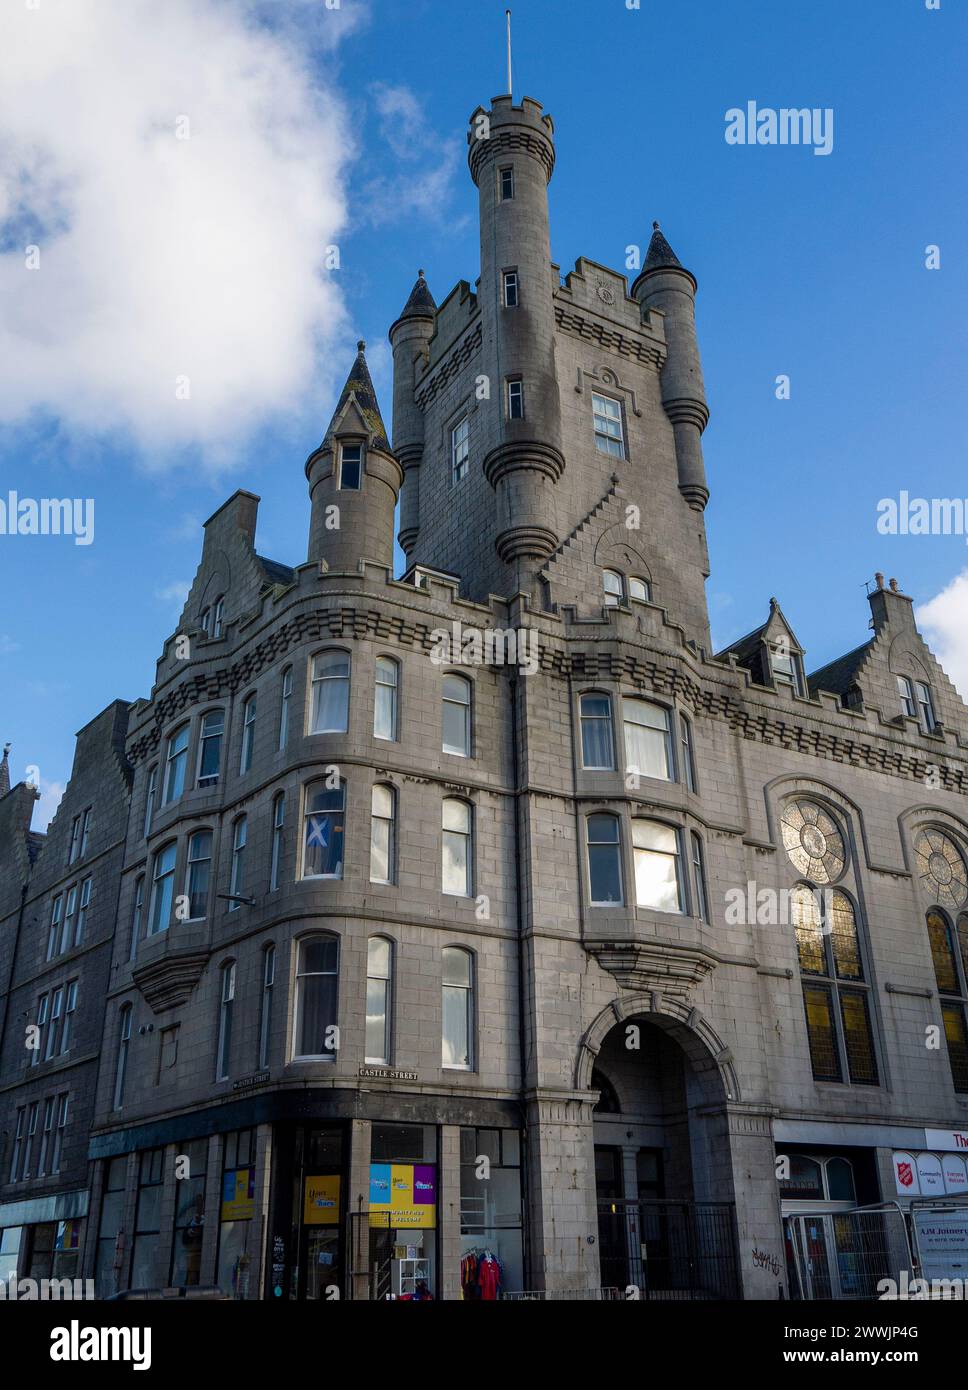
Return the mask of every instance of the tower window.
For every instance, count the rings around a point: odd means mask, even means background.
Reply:
[[[517,270],[508,270],[503,273],[503,298],[504,306],[509,308],[518,307],[519,301],[519,283]]]
[[[499,169],[500,189],[500,193],[501,201],[506,201],[514,198],[514,173],[512,165]]]
[[[614,399],[593,392],[592,399],[594,432],[596,447],[599,451],[614,457],[625,458],[625,451],[621,403]]]
[[[936,722],[931,692],[929,686],[922,682],[915,682],[915,690],[917,709],[917,714],[921,728],[923,732],[932,732],[936,726]]]
[[[452,483],[455,485],[461,481],[467,473],[469,454],[469,420],[466,416],[451,430],[452,472]]]
[[[522,379],[514,379],[507,382],[507,402],[508,418],[512,420],[524,418],[524,388]]]
[[[361,444],[345,444],[340,447],[340,463],[339,486],[340,490],[360,490],[362,485],[363,457],[363,448]]]

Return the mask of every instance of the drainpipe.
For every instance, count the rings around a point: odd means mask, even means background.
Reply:
[[[519,1066],[520,1070],[525,1153],[523,1157],[527,1160],[528,1142],[524,1096],[527,1061],[527,1033],[525,1017],[526,997],[526,973],[524,953],[525,914],[523,900],[525,878],[522,861],[523,847],[523,833],[521,815],[523,791],[520,784],[520,761],[518,745],[519,720],[518,715],[519,682],[513,667],[509,667],[510,719],[515,846],[514,851],[516,921],[517,935],[517,968],[519,997],[518,1022]],[[527,1239],[524,1250],[525,1268],[525,1286],[529,1287],[532,1266],[531,1253],[532,1225],[526,1203],[525,1216],[527,1223]],[[520,1170],[525,1178],[523,1200],[529,1195],[528,1170],[525,1162]]]

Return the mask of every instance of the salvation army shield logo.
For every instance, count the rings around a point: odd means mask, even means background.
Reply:
[[[905,1187],[910,1187],[913,1183],[913,1171],[912,1166],[909,1162],[900,1161],[897,1165],[897,1174],[900,1184]]]

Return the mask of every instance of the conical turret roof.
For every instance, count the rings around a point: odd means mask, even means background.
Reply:
[[[681,263],[663,234],[658,222],[654,222],[652,236],[643,268],[643,273],[656,269],[671,267],[682,268]]]
[[[418,317],[432,317],[436,314],[437,305],[426,281],[423,269],[419,269],[416,281],[409,297],[399,317],[403,319]]]
[[[331,448],[345,410],[353,402],[369,435],[369,447],[390,453],[391,449],[365,356],[366,341],[361,340],[358,344],[358,353],[342,391],[337,405],[320,447],[322,449]]]
[[[4,746],[2,757],[0,761],[0,797],[7,795],[11,788],[9,769],[9,753],[11,745],[9,743]]]

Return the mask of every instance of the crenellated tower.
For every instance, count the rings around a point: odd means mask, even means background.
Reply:
[[[481,240],[481,273],[479,293],[483,335],[481,370],[490,394],[491,436],[482,471],[496,493],[497,519],[496,548],[501,560],[515,569],[519,588],[529,588],[536,563],[550,555],[559,542],[555,488],[565,466],[555,351],[554,274],[551,262],[547,188],[554,166],[553,122],[538,103],[526,97],[517,107],[509,95],[493,98],[489,111],[479,106],[472,115],[467,137],[469,169],[479,192]]]

